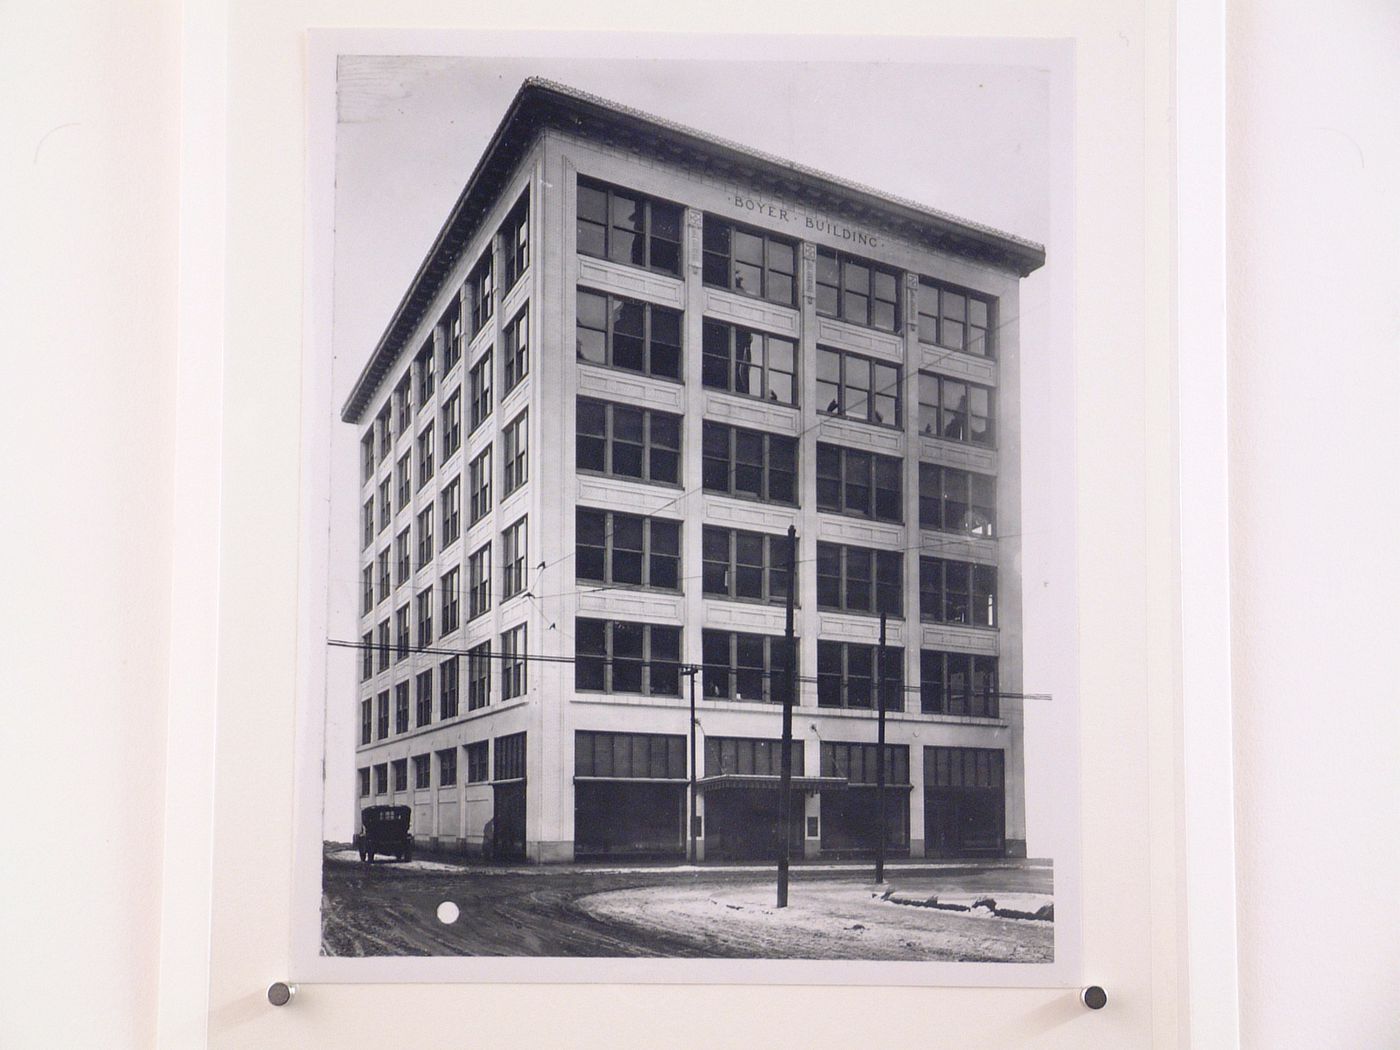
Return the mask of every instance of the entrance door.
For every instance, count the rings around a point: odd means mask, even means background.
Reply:
[[[930,788],[925,792],[925,817],[926,855],[936,857],[981,856],[1000,856],[1004,850],[1004,791],[999,788]]]
[[[525,841],[526,808],[525,785],[523,781],[494,784],[494,816],[493,847],[495,859],[521,861],[526,860]]]
[[[710,792],[706,794],[705,846],[707,859],[775,861],[778,851],[778,791],[760,788],[750,789],[737,788]],[[794,790],[791,796],[791,808],[789,830],[789,856],[797,860],[803,856],[803,793]]]

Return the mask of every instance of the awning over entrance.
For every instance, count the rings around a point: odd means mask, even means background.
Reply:
[[[740,789],[767,789],[778,790],[781,785],[781,777],[776,775],[744,774],[721,774],[702,778],[697,781],[699,791],[714,791]],[[831,776],[791,776],[790,781],[792,789],[803,791],[821,791],[845,789],[848,785],[847,778]]]

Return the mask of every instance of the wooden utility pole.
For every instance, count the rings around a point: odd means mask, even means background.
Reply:
[[[794,525],[790,525],[788,531],[788,559],[785,644],[785,675],[783,705],[778,833],[779,841],[776,907],[785,908],[788,902],[791,795],[792,735],[792,716],[797,684],[794,621],[794,600],[796,585],[795,553],[797,532]]]
[[[886,843],[886,757],[885,752],[886,724],[885,672],[886,654],[886,613],[882,612],[880,618],[880,630],[876,664],[875,697],[878,713],[877,775],[877,792],[878,808],[875,880],[877,884],[883,883]]]
[[[697,728],[695,687],[697,674],[700,668],[693,664],[687,666],[683,672],[689,677],[689,802],[688,859],[693,866],[697,861],[698,800],[697,795]]]

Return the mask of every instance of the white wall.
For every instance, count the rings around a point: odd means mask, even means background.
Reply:
[[[1242,1039],[1248,1050],[1333,1047],[1365,1049],[1400,1046],[1400,684],[1397,676],[1400,628],[1400,432],[1400,7],[1391,0],[1316,3],[1236,0],[1230,14],[1229,308],[1235,725]]]

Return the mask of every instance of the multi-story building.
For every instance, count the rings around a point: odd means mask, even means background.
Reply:
[[[792,842],[801,856],[873,850],[876,833],[876,690],[887,697],[887,848],[915,856],[1024,854],[1018,281],[1045,261],[1039,245],[553,84],[531,79],[517,94],[344,405],[343,419],[361,429],[358,804],[411,804],[419,841],[539,861],[631,853],[683,855],[690,830],[689,689],[696,689],[697,839],[702,858],[771,856],[776,846],[785,599],[794,590],[799,682],[794,716]],[[875,673],[881,612],[888,622],[885,674]],[[788,527],[796,526],[795,574],[789,573]]]

